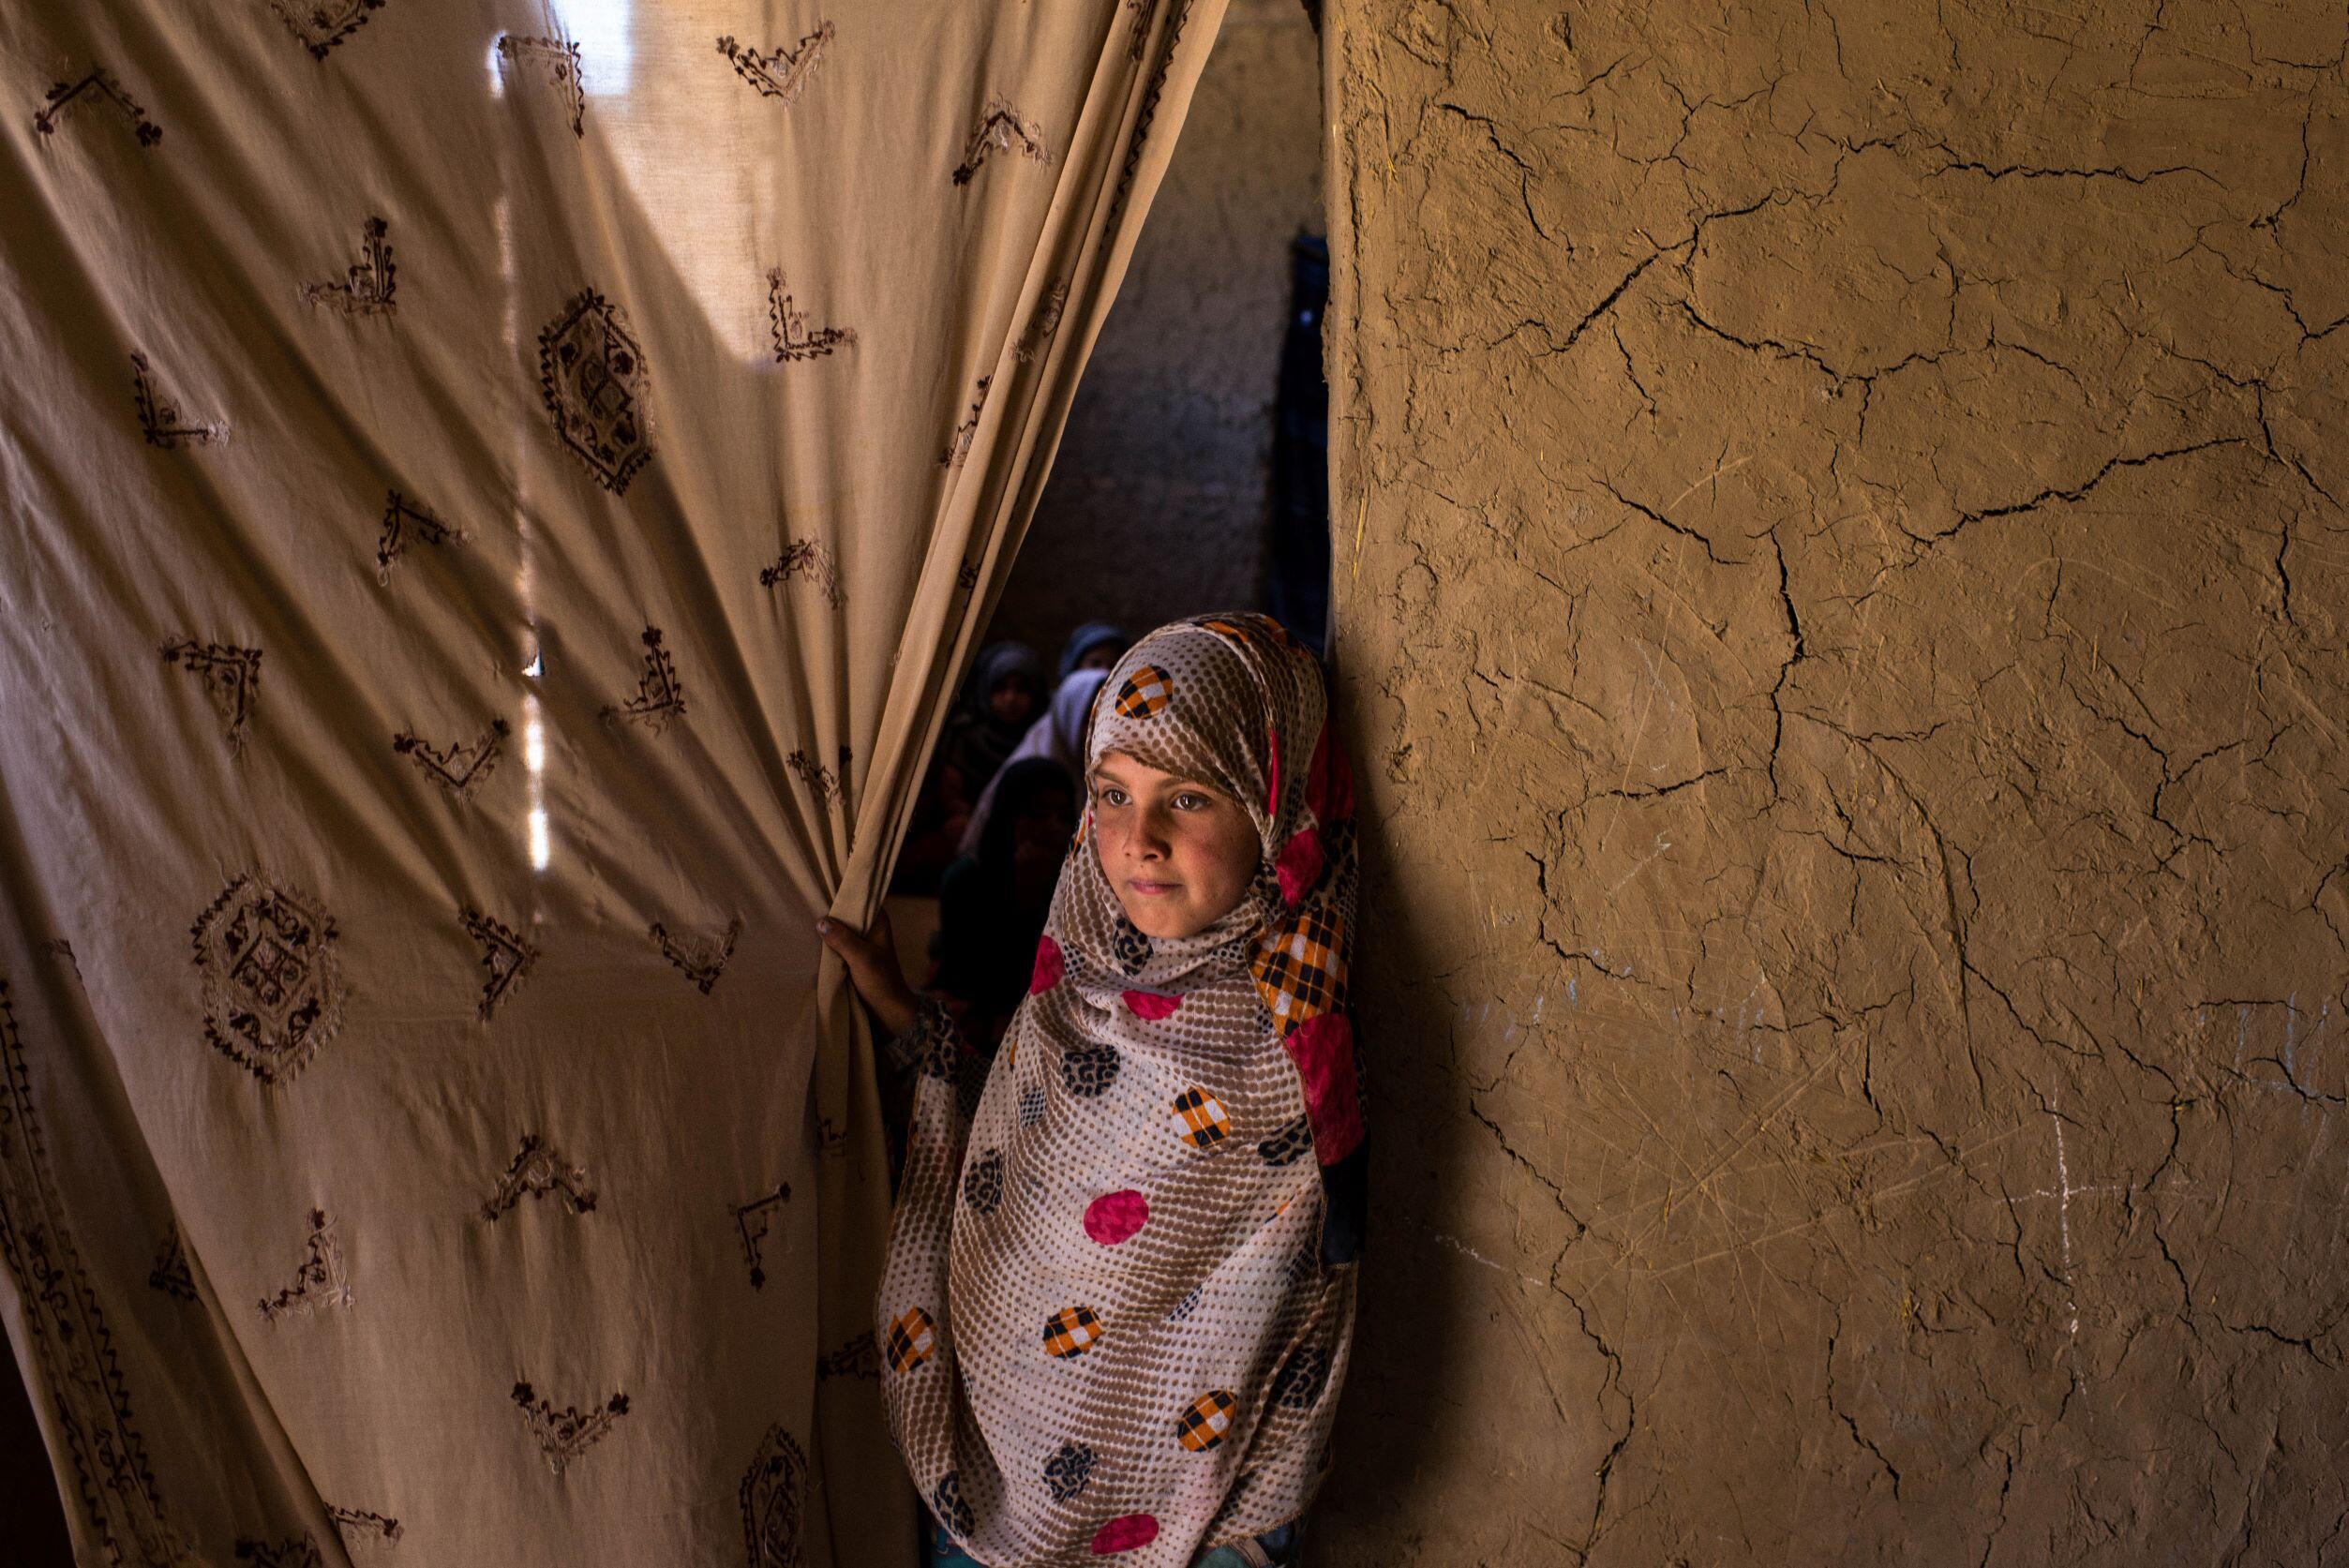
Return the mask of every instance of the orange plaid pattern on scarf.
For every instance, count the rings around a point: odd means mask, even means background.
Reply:
[[[1135,669],[1120,686],[1115,700],[1115,710],[1121,716],[1131,719],[1151,717],[1161,711],[1168,706],[1172,696],[1172,681],[1168,672],[1154,665],[1145,665]]]
[[[1177,1135],[1196,1148],[1206,1149],[1221,1142],[1230,1134],[1230,1121],[1225,1107],[1203,1087],[1191,1086],[1174,1098],[1173,1118]]]
[[[1284,1037],[1299,1025],[1342,1005],[1345,979],[1340,922],[1324,903],[1302,906],[1289,921],[1276,927],[1265,935],[1250,966],[1259,995],[1275,1021],[1278,1033]]]
[[[1176,1435],[1185,1448],[1192,1452],[1202,1452],[1216,1447],[1229,1432],[1236,1409],[1236,1397],[1226,1390],[1212,1390],[1194,1400],[1176,1422]]]
[[[921,1307],[911,1307],[892,1322],[889,1330],[886,1350],[889,1364],[895,1372],[903,1373],[931,1358],[935,1352],[935,1334],[934,1322]]]
[[[1100,1316],[1089,1307],[1079,1306],[1063,1308],[1045,1322],[1042,1338],[1047,1354],[1062,1358],[1080,1355],[1096,1342],[1106,1330]]]

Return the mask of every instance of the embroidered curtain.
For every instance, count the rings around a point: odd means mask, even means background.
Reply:
[[[85,1563],[863,1564],[909,1561],[908,1490],[880,1424],[868,1315],[888,1204],[868,1041],[809,928],[817,911],[870,916],[926,749],[1035,500],[1073,390],[1222,14],[1222,0],[890,0],[852,8],[788,0],[109,0],[0,10],[0,1303]]]

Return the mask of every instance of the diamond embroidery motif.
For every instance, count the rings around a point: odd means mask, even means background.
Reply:
[[[575,1407],[556,1408],[551,1401],[537,1396],[531,1384],[525,1380],[515,1384],[511,1396],[522,1412],[528,1429],[542,1448],[550,1470],[559,1476],[588,1449],[606,1437],[620,1417],[628,1412],[630,1402],[626,1393],[616,1393],[601,1406],[583,1411]]]
[[[583,290],[540,335],[541,389],[546,407],[559,435],[600,484],[616,494],[623,494],[638,470],[653,456],[647,403],[649,381],[642,355],[618,307],[592,290]]]
[[[409,756],[426,776],[461,797],[470,798],[490,773],[509,730],[506,721],[498,718],[471,742],[452,741],[446,748],[435,748],[411,732],[402,732],[393,737],[392,747],[396,754]]]
[[[161,650],[165,663],[177,663],[185,671],[201,676],[206,693],[220,715],[232,754],[241,753],[246,728],[257,697],[262,650],[219,643],[202,643],[190,638],[164,644]]]
[[[381,8],[387,0],[270,0],[271,7],[313,57],[322,63],[333,49],[366,23],[373,12]]]
[[[779,1423],[768,1429],[739,1487],[748,1568],[802,1568],[801,1522],[808,1471],[805,1454]]]
[[[718,52],[728,58],[738,74],[762,96],[777,98],[785,109],[794,102],[822,61],[824,53],[834,35],[833,23],[826,20],[793,48],[779,46],[763,54],[727,36],[715,40]]]
[[[347,268],[345,282],[303,284],[300,296],[310,306],[332,306],[349,315],[368,315],[394,312],[395,268],[387,237],[387,221],[372,215],[365,221],[360,261]]]
[[[304,1258],[289,1285],[258,1304],[264,1321],[275,1322],[292,1313],[307,1314],[326,1307],[349,1307],[352,1302],[347,1268],[329,1217],[322,1209],[312,1209],[307,1217],[310,1229]]]
[[[592,1212],[598,1197],[583,1168],[567,1162],[541,1135],[533,1133],[524,1136],[512,1162],[481,1209],[483,1219],[493,1222],[516,1206],[524,1197],[558,1193],[574,1215]]]
[[[263,1085],[290,1081],[339,1026],[343,992],[336,948],[336,923],[305,896],[275,886],[250,871],[236,876],[194,922],[190,933],[200,981],[206,1039],[223,1054],[247,1068]]]

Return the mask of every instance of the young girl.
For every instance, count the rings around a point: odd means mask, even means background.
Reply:
[[[882,948],[832,921],[821,928],[900,1052],[918,1054],[922,1071],[876,1317],[892,1430],[938,1525],[973,1560],[1000,1568],[1115,1561],[1140,1568],[1294,1561],[1295,1524],[1327,1466],[1329,1427],[1351,1346],[1364,1158],[1345,976],[1356,877],[1350,772],[1326,725],[1319,664],[1268,618],[1227,614],[1161,627],[1124,655],[1101,688],[1085,742],[1089,798],[1060,876],[1026,996],[985,1077],[940,1008],[920,1006]]]

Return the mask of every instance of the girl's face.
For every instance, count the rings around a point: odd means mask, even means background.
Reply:
[[[1095,848],[1100,868],[1131,922],[1148,936],[1174,939],[1197,934],[1237,905],[1250,886],[1261,854],[1256,829],[1246,810],[1233,798],[1214,786],[1153,769],[1122,753],[1104,754],[1090,774]]]

